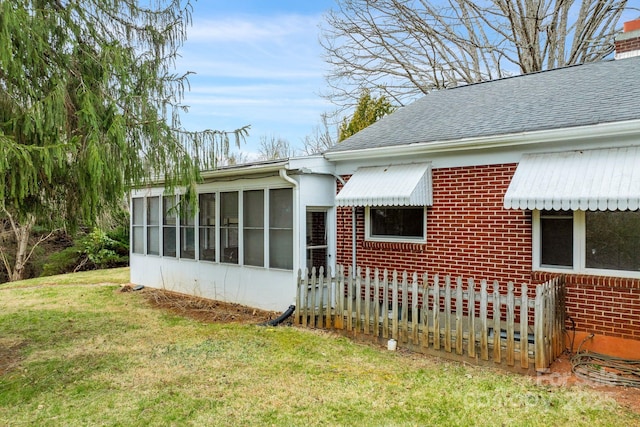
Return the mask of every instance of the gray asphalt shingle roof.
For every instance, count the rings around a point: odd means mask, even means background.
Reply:
[[[598,124],[603,123],[640,119],[640,57],[606,61],[573,66],[437,91],[432,93],[397,111],[331,148],[327,152],[334,152],[464,139]]]

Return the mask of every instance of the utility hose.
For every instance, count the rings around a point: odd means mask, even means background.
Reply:
[[[275,319],[273,319],[261,324],[261,326],[277,326],[283,322],[293,314],[295,310],[295,305],[290,305],[288,309]]]

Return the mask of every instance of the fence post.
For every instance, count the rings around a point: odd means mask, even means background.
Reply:
[[[347,331],[349,332],[353,331],[353,299],[355,298],[353,294],[354,293],[353,288],[354,276],[353,267],[349,265],[349,272],[347,281],[348,285],[347,296]]]
[[[536,292],[534,312],[534,317],[535,365],[536,371],[546,371],[548,367],[546,359],[544,332],[544,297],[543,290],[544,286],[541,284],[536,286]]]

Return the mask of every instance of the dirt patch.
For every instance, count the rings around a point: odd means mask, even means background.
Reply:
[[[578,377],[572,373],[572,367],[569,355],[563,355],[552,364],[550,373],[541,375],[537,377],[537,381],[542,385],[561,386],[577,386],[589,388],[597,391],[616,400],[622,406],[629,409],[634,412],[640,414],[640,388],[617,386],[609,386],[593,381],[589,381]]]
[[[21,349],[26,346],[26,341],[12,341],[0,338],[0,376],[1,376],[13,369],[22,360]]]
[[[174,313],[200,321],[208,323],[225,323],[258,324],[264,323],[277,318],[282,313],[278,312],[266,311],[233,303],[230,303],[192,296],[161,289],[145,288],[140,291],[151,305],[158,308],[167,310]],[[133,288],[128,285],[121,288],[121,292],[133,291]]]

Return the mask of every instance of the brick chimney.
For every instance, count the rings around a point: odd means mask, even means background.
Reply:
[[[615,37],[615,60],[636,56],[640,56],[640,18],[635,20],[629,21],[624,23],[624,32]]]

